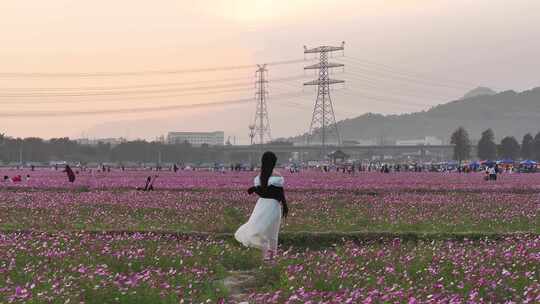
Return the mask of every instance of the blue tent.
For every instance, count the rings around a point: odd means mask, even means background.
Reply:
[[[519,163],[522,165],[526,165],[531,166],[537,165],[537,162],[532,160],[525,160]]]
[[[481,165],[482,164],[478,161],[473,161],[475,162],[471,162],[469,165],[470,168],[479,168]]]
[[[484,164],[484,165],[488,167],[490,167],[496,164],[494,161],[488,160],[482,163]]]
[[[503,159],[501,160],[500,160],[496,163],[503,164],[514,164],[514,161],[510,159]]]

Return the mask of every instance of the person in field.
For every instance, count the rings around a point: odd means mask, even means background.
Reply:
[[[69,165],[66,165],[64,170],[62,171],[65,172],[66,172],[68,179],[69,182],[73,183],[75,180],[75,175],[73,171],[70,167]]]
[[[153,191],[154,189],[153,185],[158,176],[159,175],[155,175],[148,185],[147,184],[147,189],[144,191]]]
[[[496,166],[492,166],[489,170],[489,180],[491,180],[496,181],[497,179],[497,168]]]
[[[141,191],[153,191],[154,189],[153,184],[156,179],[157,179],[158,175],[155,175],[153,179],[152,176],[148,176],[146,180],[146,182],[144,188],[141,187],[137,187],[136,190]]]
[[[264,259],[267,260],[271,259],[277,250],[278,240],[278,235],[282,217],[286,217],[288,213],[288,208],[285,197],[283,188],[284,184],[284,178],[273,171],[277,161],[277,158],[273,152],[265,152],[262,157],[261,174],[254,179],[254,186],[248,189],[249,194],[255,193],[260,197],[247,223],[243,224],[235,233],[235,239],[245,246],[257,248],[262,250]]]
[[[141,191],[147,191],[152,180],[152,177],[150,176],[148,176],[146,180],[145,186],[143,187],[137,187],[136,190]]]

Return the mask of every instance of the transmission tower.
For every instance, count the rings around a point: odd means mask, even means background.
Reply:
[[[320,58],[319,63],[304,67],[305,70],[318,70],[319,78],[316,80],[304,83],[305,86],[317,86],[317,95],[307,140],[310,145],[317,132],[320,137],[323,156],[326,156],[326,146],[331,135],[335,136],[337,144],[341,145],[341,140],[334,113],[332,101],[330,95],[330,86],[339,83],[344,83],[344,80],[330,79],[330,68],[343,67],[344,64],[328,62],[329,53],[344,50],[344,41],[340,46],[321,46],[309,49],[304,45],[304,54],[319,54]]]
[[[255,127],[255,138],[254,143],[262,145],[264,144],[265,140],[271,141],[271,136],[269,119],[267,107],[266,100],[268,96],[268,92],[266,88],[267,84],[267,73],[266,64],[262,65],[257,65],[256,78],[256,110],[254,123]]]

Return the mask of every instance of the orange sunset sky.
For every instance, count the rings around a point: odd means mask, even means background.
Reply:
[[[196,108],[178,108],[164,111],[108,113],[120,109],[153,108],[253,98],[254,67],[199,73],[178,73],[190,69],[252,65],[259,63],[304,59],[303,46],[346,43],[345,58],[338,52],[333,60],[344,63],[347,68],[336,70],[333,77],[346,80],[347,84],[336,89],[333,95],[338,120],[373,112],[387,114],[417,111],[458,98],[476,86],[487,86],[497,90],[524,90],[540,85],[538,74],[540,46],[539,35],[540,2],[531,0],[333,0],[253,0],[207,1],[167,0],[153,1],[131,0],[21,0],[0,2],[0,132],[11,136],[72,137],[104,137],[153,138],[169,131],[225,130],[227,136],[235,136],[240,144],[248,141],[248,125],[253,119],[256,104],[247,102]],[[269,83],[269,107],[273,137],[297,135],[308,130],[315,94],[313,88],[303,88],[301,83],[315,77],[312,72],[304,73],[302,66],[313,63],[310,56],[308,61],[269,66],[269,77],[282,82]],[[76,113],[98,111],[98,113],[81,115]],[[215,92],[208,93],[205,87],[212,87]],[[274,96],[295,95],[289,99]]]

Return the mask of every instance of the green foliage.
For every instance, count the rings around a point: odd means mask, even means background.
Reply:
[[[509,159],[516,160],[519,158],[520,154],[520,146],[517,140],[513,137],[507,136],[509,137],[505,137],[501,140],[500,149],[500,157]]]
[[[537,133],[534,139],[534,145],[533,143],[534,151],[534,157],[536,160],[540,160],[540,132],[538,133]]]
[[[245,222],[245,217],[239,209],[232,207],[226,207],[223,211],[223,217],[222,226],[219,232],[232,232],[236,231],[241,224]]]
[[[262,258],[260,251],[253,249],[246,248],[246,249],[236,251],[232,254],[225,254],[221,256],[221,263],[225,269],[230,270],[249,270],[257,267],[260,265]],[[238,244],[233,241],[232,241],[236,247]]]
[[[478,143],[478,156],[480,159],[487,160],[494,160],[497,156],[497,146],[495,142],[495,140],[494,133],[492,129],[487,129],[482,133],[480,141]]]
[[[75,141],[68,138],[55,138],[48,140],[34,137],[24,138],[11,138],[2,134],[0,137],[0,161],[7,162],[18,162],[21,157],[23,161],[42,162],[56,161],[60,160],[86,163],[91,162],[125,161],[138,162],[157,162],[159,152],[163,162],[211,162],[222,157],[222,153],[221,149],[209,146],[196,147],[183,143],[168,145],[157,142],[151,142],[139,140],[122,143],[114,147],[110,144],[100,142],[96,145],[82,145]]]
[[[460,162],[470,158],[471,147],[471,143],[467,131],[463,127],[459,127],[451,136],[451,144],[454,145],[454,159]]]
[[[532,159],[534,156],[534,140],[533,136],[529,133],[528,133],[523,137],[522,141],[521,150],[521,157],[524,159]]]

